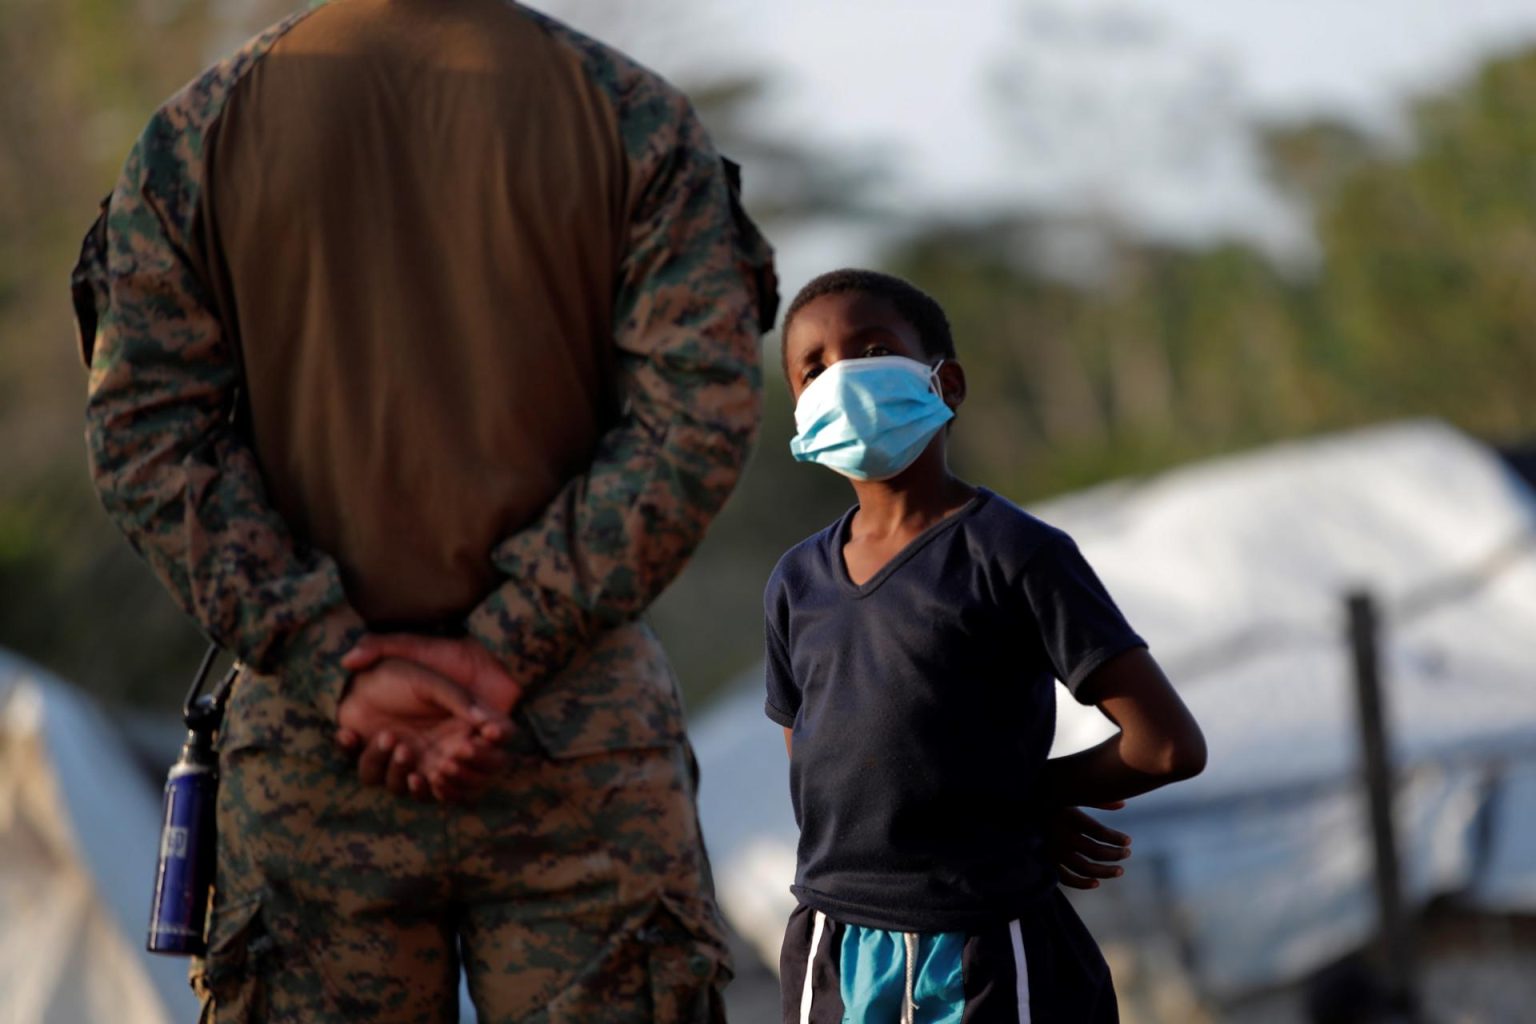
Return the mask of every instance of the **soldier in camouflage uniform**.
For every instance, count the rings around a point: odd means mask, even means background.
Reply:
[[[176,94],[150,119],[85,245],[73,284],[89,378],[87,433],[93,476],[107,511],[204,631],[244,661],[220,739],[219,859],[207,958],[193,969],[208,1021],[453,1021],[461,966],[483,1021],[616,1022],[717,1020],[729,966],[693,806],[696,781],[673,674],[641,612],[682,567],[735,482],[759,419],[758,333],[771,324],[774,287],[769,249],[737,206],[732,178],[679,92],[613,50],[504,0],[339,0],[280,22]],[[482,793],[472,805],[412,800],[360,780],[355,760],[334,743],[338,722],[427,771],[446,796],[459,769]],[[397,654],[413,645],[451,677],[453,657],[479,651],[506,686],[479,689],[475,672],[457,678],[471,693]],[[483,756],[504,711],[514,723],[501,750]]]

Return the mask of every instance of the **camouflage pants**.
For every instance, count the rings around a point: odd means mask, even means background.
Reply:
[[[719,991],[731,973],[697,824],[692,756],[687,744],[550,759],[528,741],[519,741],[506,779],[469,809],[416,802],[357,784],[354,766],[338,755],[299,756],[255,745],[223,752],[218,810],[219,860],[206,959],[192,969],[207,1022],[435,1022],[456,1020],[461,964],[481,1021],[562,1024],[711,1024],[724,1021]]]

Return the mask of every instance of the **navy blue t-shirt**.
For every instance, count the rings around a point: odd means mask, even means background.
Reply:
[[[790,777],[793,805],[800,834],[795,896],[844,923],[901,931],[964,931],[1021,916],[1056,884],[1055,869],[1043,853],[1038,784],[1056,723],[1053,677],[1073,691],[1102,663],[1129,648],[1144,646],[1068,536],[983,488],[967,505],[921,534],[862,586],[851,583],[842,553],[854,511],[789,551],[776,566],[765,591],[768,718],[793,729]]]

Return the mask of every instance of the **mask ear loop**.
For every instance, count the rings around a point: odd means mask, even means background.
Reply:
[[[946,357],[941,359],[930,367],[929,379],[928,382],[929,390],[935,394],[943,401],[945,398],[941,379],[939,375],[940,368],[950,360]]]

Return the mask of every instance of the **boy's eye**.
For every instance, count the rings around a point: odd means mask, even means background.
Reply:
[[[883,344],[872,344],[866,348],[863,354],[866,357],[874,357],[890,355],[892,351]]]
[[[803,372],[802,379],[803,382],[808,382],[819,376],[824,367],[817,365],[809,367]]]

